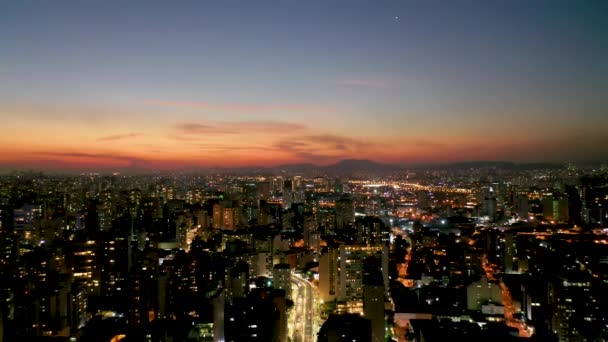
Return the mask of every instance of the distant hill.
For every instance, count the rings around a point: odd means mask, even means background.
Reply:
[[[460,162],[448,164],[438,165],[433,166],[432,168],[457,169],[486,169],[491,168],[509,170],[518,170],[541,169],[554,169],[563,167],[563,163],[518,163],[507,161],[470,161],[468,162]]]
[[[564,167],[564,163],[553,162],[519,163],[507,161],[473,161],[449,163],[411,164],[401,165],[381,163],[366,159],[347,159],[328,165],[319,165],[308,163],[285,164],[271,167],[265,166],[231,167],[206,167],[194,166],[171,170],[160,170],[136,163],[130,166],[123,167],[81,168],[64,168],[60,165],[48,165],[43,172],[47,174],[67,174],[92,173],[110,174],[116,172],[127,175],[139,174],[144,175],[164,173],[187,174],[223,173],[239,175],[276,175],[284,172],[292,175],[297,174],[309,176],[320,176],[324,175],[337,176],[364,176],[368,175],[375,176],[383,176],[393,174],[407,169],[430,170],[457,170],[480,169],[525,170],[548,169],[559,169]],[[27,165],[5,165],[0,168],[0,174],[8,174],[27,170],[42,171],[38,168]],[[598,166],[600,162],[587,162],[580,164]]]
[[[310,163],[286,164],[273,167],[253,167],[231,168],[214,168],[213,171],[220,172],[224,172],[242,174],[277,174],[283,172],[290,174],[317,175],[350,175],[359,174],[382,175],[396,172],[404,168],[399,165],[385,164],[363,159],[346,159],[333,164],[323,166]]]
[[[461,162],[453,163],[446,165],[449,168],[456,168],[460,169],[461,168],[505,168],[509,169],[514,167],[516,165],[514,162],[504,161],[469,161],[465,162]]]
[[[380,163],[364,159],[346,159],[348,160],[343,160],[334,164],[323,167],[327,173],[334,174],[364,173],[379,174],[392,173],[404,169],[403,167],[396,165]]]
[[[290,173],[296,173],[301,172],[308,173],[318,171],[322,171],[320,170],[324,167],[310,163],[300,163],[298,164],[285,164],[270,168],[271,169],[275,171],[284,171]]]

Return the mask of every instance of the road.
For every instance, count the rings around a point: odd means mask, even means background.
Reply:
[[[398,228],[393,228],[392,232],[394,236],[400,235],[408,242],[407,253],[402,263],[397,263],[398,278],[395,280],[402,284],[405,288],[413,288],[415,284],[413,279],[408,278],[408,269],[412,259],[413,249],[413,242],[410,236],[402,230]],[[409,342],[408,334],[414,332],[409,319],[402,315],[399,318],[395,315],[394,337],[398,338],[398,342]]]
[[[414,287],[414,280],[407,278],[409,265],[411,261],[412,257],[413,247],[413,243],[409,235],[398,228],[393,228],[392,231],[393,235],[400,235],[406,240],[408,244],[407,253],[403,263],[397,263],[398,278],[396,280],[404,285],[405,287],[410,288]]]
[[[506,322],[507,326],[518,329],[519,336],[527,338],[531,337],[534,331],[533,327],[529,326],[524,322],[515,318],[514,315],[517,311],[513,303],[513,300],[510,291],[504,282],[500,279],[499,284],[501,291],[503,302],[505,322]],[[489,263],[486,254],[482,258],[482,267],[488,280],[496,280],[494,267],[496,266]]]
[[[292,296],[294,303],[294,309],[289,320],[289,335],[292,342],[314,342],[318,339],[316,335],[319,327],[319,314],[317,308],[319,298],[314,285],[297,274],[293,273],[291,278],[292,282]]]

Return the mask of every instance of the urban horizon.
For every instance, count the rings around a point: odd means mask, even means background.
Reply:
[[[466,160],[454,162],[414,163],[390,163],[380,162],[368,159],[341,159],[335,162],[321,164],[309,163],[288,163],[264,165],[227,166],[203,165],[190,165],[178,167],[157,167],[144,163],[140,164],[136,163],[119,166],[91,166],[85,167],[78,163],[70,167],[63,164],[51,164],[44,167],[28,167],[27,164],[17,166],[7,165],[0,167],[0,174],[20,173],[40,173],[52,175],[74,175],[88,173],[97,173],[103,175],[120,174],[136,176],[141,175],[183,173],[193,175],[210,172],[226,172],[249,173],[272,174],[287,170],[292,173],[299,174],[321,173],[349,175],[355,172],[366,171],[372,171],[372,173],[387,173],[411,170],[440,169],[455,169],[487,167],[492,167],[500,169],[555,169],[570,165],[594,169],[599,169],[608,163],[606,160],[594,160],[574,161],[570,160],[556,161],[537,161],[519,162],[504,160]]]

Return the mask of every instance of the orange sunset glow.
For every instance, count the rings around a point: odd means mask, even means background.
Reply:
[[[330,10],[318,8],[316,4],[251,5],[242,11],[220,5],[197,5],[193,10],[166,4],[148,12],[135,2],[118,10],[110,3],[91,4],[12,6],[0,12],[0,39],[7,43],[0,64],[3,81],[0,87],[0,169],[113,169],[136,168],[168,170],[193,167],[273,166],[294,163],[330,164],[345,159],[357,158],[401,165],[435,164],[479,160],[504,160],[518,162],[554,162],[596,160],[607,157],[605,128],[608,124],[601,76],[603,50],[569,33],[588,32],[590,23],[568,20],[568,12],[556,11],[555,26],[538,29],[534,20],[523,26],[505,25],[481,32],[440,20],[443,12],[454,21],[472,24],[493,14],[480,7],[476,16],[445,9],[427,9],[419,16],[380,6],[369,12],[356,6]]]

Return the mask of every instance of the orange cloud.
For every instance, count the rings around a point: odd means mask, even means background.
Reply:
[[[236,133],[236,131],[219,127],[216,125],[207,125],[195,123],[185,123],[174,126],[174,130],[176,133],[188,135],[213,134],[232,134]]]
[[[302,124],[277,121],[239,121],[237,122],[217,122],[209,124],[189,123],[182,123],[174,126],[174,131],[179,134],[194,135],[204,134],[207,135],[211,134],[218,135],[228,134],[277,133],[292,133],[295,131],[307,130],[306,126]]]
[[[187,151],[192,154],[205,155],[205,161],[217,154],[223,156],[227,160],[236,159],[243,163],[245,156],[253,156],[266,162],[315,162],[326,163],[346,158],[368,154],[373,156],[376,151],[387,146],[383,143],[378,141],[369,141],[333,134],[318,132],[302,124],[276,121],[242,121],[240,122],[183,123],[173,126],[169,133],[168,138],[179,143],[181,151]]]
[[[330,108],[317,106],[296,104],[264,104],[242,103],[222,103],[202,102],[180,101],[152,100],[146,100],[145,103],[149,105],[153,105],[171,107],[176,107],[201,110],[207,111],[218,112],[247,113],[263,113],[286,112],[311,113],[328,113],[334,111]]]
[[[61,125],[52,131],[45,127],[34,128],[28,135],[21,134],[24,128],[18,125],[6,126],[0,138],[0,167],[58,169],[62,167],[69,169],[89,168],[174,169],[183,167],[242,166],[265,166],[289,163],[308,163],[327,164],[343,159],[371,159],[382,162],[397,163],[426,163],[476,160],[553,161],[566,159],[579,160],[606,157],[607,137],[598,135],[562,136],[548,137],[525,132],[514,141],[512,135],[488,136],[467,135],[454,131],[451,135],[431,134],[425,131],[363,137],[309,127],[306,123],[299,123],[279,121],[251,121],[178,122],[167,126],[157,124],[147,127],[138,126],[143,131],[129,133],[104,130],[106,136],[92,137],[79,124],[67,127]],[[121,144],[106,144],[116,140]]]
[[[98,141],[113,141],[126,139],[138,137],[142,135],[141,133],[129,133],[125,134],[118,134],[101,137],[96,140]]]

